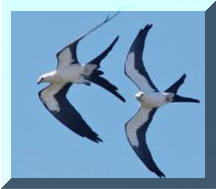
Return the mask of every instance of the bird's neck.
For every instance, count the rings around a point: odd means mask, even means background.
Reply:
[[[44,76],[46,79],[46,81],[51,82],[53,82],[55,79],[57,75],[57,73],[54,69],[54,71],[49,72]]]

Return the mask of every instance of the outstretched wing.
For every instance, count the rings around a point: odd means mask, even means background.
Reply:
[[[144,45],[146,37],[148,32],[152,26],[153,25],[146,25],[144,29],[141,29],[134,41],[128,53],[125,63],[125,74],[135,83],[138,88],[144,92],[149,91],[159,91],[155,86],[151,80],[144,66],[143,60],[142,60]]]
[[[58,62],[57,69],[58,69],[67,65],[75,63],[78,63],[76,50],[78,45],[79,41],[89,34],[96,30],[116,16],[119,12],[118,12],[111,16],[108,16],[103,22],[99,24],[89,31],[81,36],[73,42],[68,45],[65,47],[60,51],[56,54]]]
[[[164,173],[160,171],[153,159],[153,158],[149,149],[146,142],[146,132],[150,124],[157,109],[155,108],[151,109],[147,109],[139,108],[138,112],[136,113],[134,117],[129,120],[126,124],[125,128],[127,137],[130,144],[134,151],[137,155],[150,171],[154,172],[157,176],[161,177],[165,177]]]
[[[73,131],[79,135],[83,137],[86,137],[91,140],[97,143],[102,141],[98,136],[88,125],[85,121],[77,111],[69,102],[66,97],[66,94],[68,90],[72,84],[71,83],[67,83],[63,84],[62,83],[58,84],[51,84],[47,87],[39,92],[39,95],[40,99],[43,103],[49,112],[68,128]]]

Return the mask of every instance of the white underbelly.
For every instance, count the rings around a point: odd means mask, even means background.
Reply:
[[[165,95],[161,94],[163,93],[157,92],[156,92],[149,94],[144,96],[144,97],[141,102],[141,105],[146,108],[157,108],[168,103],[166,99]]]
[[[59,70],[57,70],[57,75],[58,81],[65,82],[70,82],[74,83],[79,82],[80,79],[83,73],[83,68],[82,66],[78,64],[74,64],[74,65],[65,66],[63,69]]]

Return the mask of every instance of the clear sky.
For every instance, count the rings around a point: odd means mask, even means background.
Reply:
[[[123,103],[106,91],[94,84],[90,87],[82,85],[73,85],[68,94],[68,98],[92,128],[105,142],[98,144],[94,143],[73,133],[59,122],[47,111],[38,98],[38,91],[44,88],[46,84],[37,85],[36,81],[40,75],[56,68],[57,61],[55,55],[59,50],[85,32],[104,20],[109,12],[13,12],[12,17],[12,177],[59,177],[82,178],[155,178],[156,176],[145,167],[132,150],[127,141],[123,125],[135,114],[139,106],[133,95],[139,90],[124,74],[124,63],[129,48],[140,28],[152,23],[153,27],[149,33],[146,43],[144,55],[146,68],[155,84],[160,90],[164,90],[177,80],[183,73],[187,74],[186,82],[178,92],[182,95],[201,99],[201,104],[172,104],[164,106],[156,113],[147,133],[147,139],[150,149],[157,164],[168,178],[190,178],[205,177],[205,90],[204,13],[198,12],[123,12],[110,22],[80,42],[78,48],[78,56],[81,63],[87,62],[104,50],[116,36],[120,34],[120,39],[110,53],[102,63],[101,69],[105,72],[104,76],[117,86],[120,92],[126,99],[127,103]]]

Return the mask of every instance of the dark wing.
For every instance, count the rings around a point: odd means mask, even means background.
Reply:
[[[147,109],[139,108],[138,112],[136,113],[134,117],[127,122],[125,128],[127,137],[130,144],[134,151],[150,171],[154,172],[157,176],[161,177],[165,177],[164,173],[160,171],[153,159],[146,142],[146,132],[150,124],[157,109],[156,108],[152,109]]]
[[[89,139],[97,143],[102,141],[98,136],[88,125],[85,121],[72,105],[69,102],[66,97],[66,94],[68,90],[72,84],[68,83],[64,84],[60,83],[61,84],[52,84],[47,87],[39,92],[39,95],[40,99],[51,114],[55,117],[62,123],[71,130],[83,137],[87,137]]]
[[[151,80],[144,66],[143,60],[142,60],[144,45],[146,37],[148,32],[152,26],[153,25],[146,25],[144,29],[141,29],[134,41],[128,53],[125,63],[125,74],[135,83],[138,88],[144,92],[149,91],[159,91],[155,86]]]
[[[60,51],[56,54],[58,62],[57,69],[61,68],[60,67],[75,63],[78,63],[76,50],[78,45],[79,41],[89,34],[96,30],[116,16],[119,12],[118,12],[111,16],[108,16],[103,22],[99,24],[89,31],[81,36],[73,42],[68,45],[65,47]]]
[[[93,74],[86,79],[96,84],[105,89],[114,95],[122,101],[122,102],[126,102],[126,101],[122,95],[118,92],[118,88],[107,80],[107,79],[104,78],[99,75],[95,74]]]

